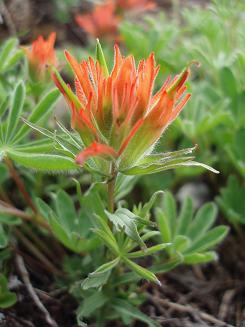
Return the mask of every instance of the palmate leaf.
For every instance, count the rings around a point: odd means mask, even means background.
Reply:
[[[161,235],[162,241],[172,243],[166,250],[170,258],[178,253],[182,255],[184,263],[189,264],[194,264],[207,262],[217,258],[216,254],[210,250],[224,239],[228,232],[228,227],[222,225],[211,229],[217,217],[217,209],[214,203],[207,203],[198,210],[195,216],[193,214],[193,207],[192,200],[188,198],[183,203],[179,214],[177,215],[175,202],[173,196],[169,193],[165,193],[167,195],[162,207],[156,209],[156,218]]]
[[[96,288],[102,287],[107,281],[110,275],[112,269],[113,269],[119,264],[120,260],[119,256],[118,258],[115,259],[102,265],[98,268],[92,273],[90,273],[88,277],[81,283],[81,286],[83,289]]]
[[[178,168],[182,167],[197,166],[202,167],[215,173],[219,173],[218,171],[211,167],[205,164],[193,161],[194,157],[189,155],[195,148],[189,148],[178,151],[167,153],[154,154],[147,156],[138,163],[137,165],[120,172],[126,175],[143,175],[157,173],[166,170]]]
[[[217,202],[225,216],[233,225],[239,224],[245,224],[245,200],[244,202],[245,194],[245,185],[241,184],[235,176],[229,176],[228,181],[226,187],[221,188],[220,194],[216,199]]]
[[[7,143],[12,139],[15,134],[17,125],[23,109],[25,97],[26,92],[24,83],[22,81],[17,84],[12,97],[10,110],[7,121],[7,127],[6,134],[5,138]]]
[[[45,202],[40,199],[37,199],[36,203],[39,210],[43,218],[45,218],[50,225],[52,231],[59,241],[65,246],[74,252],[79,253],[83,251],[90,251],[98,246],[98,239],[92,237],[88,239],[81,236],[79,232],[79,226],[76,222],[76,219],[78,219],[77,215],[74,217],[70,217],[68,213],[71,213],[69,209],[65,212],[69,216],[61,217],[52,210]]]
[[[120,232],[122,230],[133,240],[142,248],[145,250],[146,246],[144,242],[140,236],[138,231],[137,226],[138,223],[141,219],[128,210],[124,208],[119,208],[115,213],[111,213],[107,211],[106,210],[106,214],[109,219],[113,224],[115,226],[116,230]]]
[[[87,297],[84,300],[77,310],[76,312],[77,314],[77,318],[80,326],[86,326],[88,325],[83,322],[83,318],[89,317],[96,311],[108,303],[110,299],[108,296],[101,291],[98,291]]]
[[[120,314],[120,316],[124,316],[124,315],[128,318],[130,318],[134,320],[140,321],[146,324],[147,326],[152,327],[160,327],[160,324],[159,324],[147,316],[137,309],[138,308],[130,304],[130,302],[122,299],[117,298],[119,299],[115,299],[112,304],[112,308]]]

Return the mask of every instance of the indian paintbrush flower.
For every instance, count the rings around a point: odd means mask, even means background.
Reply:
[[[137,13],[148,10],[152,10],[156,7],[156,3],[152,0],[106,0],[106,2],[95,5],[90,13],[76,15],[75,19],[78,25],[84,29],[87,33],[93,37],[98,38],[106,38],[117,42],[121,40],[118,27],[120,22],[123,18],[129,11],[133,11]]]
[[[115,40],[118,38],[118,26],[120,19],[116,14],[115,9],[116,11],[116,6],[114,1],[108,0],[105,3],[96,5],[91,13],[83,14],[76,15],[75,19],[78,25],[84,29],[88,34],[94,37],[102,38],[102,37]]]
[[[109,160],[114,160],[116,166],[121,170],[131,167],[146,154],[149,154],[165,130],[179,114],[189,99],[191,94],[186,93],[187,88],[186,83],[190,72],[188,67],[172,79],[169,76],[158,92],[154,93],[154,83],[160,67],[156,65],[153,52],[147,59],[141,60],[137,67],[133,55],[123,57],[117,44],[114,49],[114,67],[109,74],[102,50],[98,41],[97,48],[97,61],[90,57],[80,63],[66,50],[65,55],[75,75],[75,94],[56,71],[52,76],[57,86],[63,94],[69,105],[72,113],[71,126],[79,133],[85,148],[76,156],[76,161],[80,166],[90,157],[102,157]]]
[[[152,0],[116,0],[117,4],[117,6],[123,10],[135,10],[140,11],[151,10],[155,8],[156,7],[156,3]]]
[[[57,61],[55,53],[54,46],[56,38],[56,33],[52,32],[46,41],[43,36],[39,36],[32,44],[30,48],[24,48],[28,61],[30,75],[33,81],[44,81],[48,80],[50,71],[50,66],[54,66],[57,65]]]

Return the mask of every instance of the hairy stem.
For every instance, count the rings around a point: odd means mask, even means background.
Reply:
[[[111,178],[108,182],[108,208],[109,212],[113,213],[114,212],[115,202],[114,198],[115,188],[117,173],[115,169],[115,165],[113,164],[112,163],[111,170]]]

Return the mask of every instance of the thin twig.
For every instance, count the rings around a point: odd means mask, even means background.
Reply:
[[[16,264],[18,268],[20,274],[28,292],[30,296],[33,300],[36,305],[39,309],[44,315],[46,321],[48,325],[54,327],[58,327],[57,323],[53,320],[48,311],[42,303],[36,293],[31,283],[29,275],[27,270],[25,266],[23,258],[19,255],[17,253],[16,258]]]
[[[12,215],[20,218],[24,220],[37,223],[42,227],[48,230],[50,230],[50,228],[48,224],[44,221],[38,220],[33,218],[33,216],[28,214],[25,212],[12,206],[5,202],[1,200],[0,201],[0,212]]]
[[[5,161],[8,168],[11,176],[15,182],[19,190],[26,202],[30,207],[33,211],[33,212],[37,214],[37,209],[30,196],[26,189],[26,188],[23,182],[15,168],[11,160],[7,158],[5,158]]]
[[[11,35],[16,35],[16,28],[8,9],[4,3],[4,1],[0,1],[0,14],[1,12],[5,19],[5,22],[8,28]]]
[[[50,272],[58,276],[63,276],[63,273],[54,266],[39,250],[39,249],[34,246],[18,229],[14,228],[13,230],[19,241],[43,263]]]
[[[226,317],[230,307],[231,302],[235,294],[235,290],[234,289],[230,289],[225,292],[223,296],[219,310],[219,311],[218,315],[219,319],[224,320]]]
[[[53,251],[52,247],[40,238],[36,232],[35,234],[29,224],[22,224],[22,226],[21,227],[24,232],[43,252],[47,256],[52,260],[54,261],[58,261],[60,259],[56,256],[58,255]]]
[[[209,322],[215,324],[220,327],[233,327],[233,326],[222,321],[216,318],[211,315],[201,311],[195,308],[190,305],[184,305],[177,303],[172,302],[166,299],[161,299],[158,297],[148,294],[149,299],[153,301],[153,303],[158,303],[164,306],[166,306],[174,310],[179,312],[199,315],[200,318]]]

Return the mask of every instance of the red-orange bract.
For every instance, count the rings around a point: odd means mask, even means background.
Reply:
[[[116,161],[117,166],[122,170],[132,166],[142,157],[153,150],[153,146],[159,139],[166,128],[178,115],[190,97],[190,93],[186,93],[186,87],[185,83],[189,75],[189,68],[185,68],[181,73],[172,79],[169,76],[159,91],[153,95],[154,83],[160,67],[156,65],[153,52],[146,60],[141,60],[136,68],[134,56],[123,57],[116,44],[114,56],[114,66],[110,74],[104,61],[97,62],[91,58],[80,63],[66,50],[65,55],[75,75],[75,95],[64,82],[58,73],[53,74],[53,78],[57,86],[65,97],[71,109],[72,115],[72,127],[79,132],[85,148],[76,158],[77,163],[82,165],[89,157],[97,156]]]
[[[32,44],[31,48],[24,48],[27,56],[31,77],[36,81],[43,81],[47,79],[49,74],[47,69],[52,65],[55,66],[57,63],[54,47],[55,42],[56,38],[56,33],[52,32],[46,41],[43,36],[39,36]]]
[[[156,3],[152,0],[108,0],[101,4],[95,5],[91,13],[85,14],[76,15],[75,19],[78,25],[84,29],[87,33],[93,37],[98,38],[106,38],[118,42],[120,41],[120,37],[119,33],[118,28],[120,22],[128,11],[134,11],[135,13],[153,9],[156,7]]]
[[[124,10],[136,10],[140,11],[145,10],[150,10],[155,8],[156,7],[156,3],[152,0],[116,0],[117,4],[118,7]]]
[[[119,17],[115,14],[116,7],[114,1],[107,0],[105,3],[96,5],[91,13],[80,15],[76,15],[75,19],[78,25],[83,28],[86,32],[94,37],[99,37],[97,38],[103,37],[115,40],[117,37],[117,30],[119,22]]]

